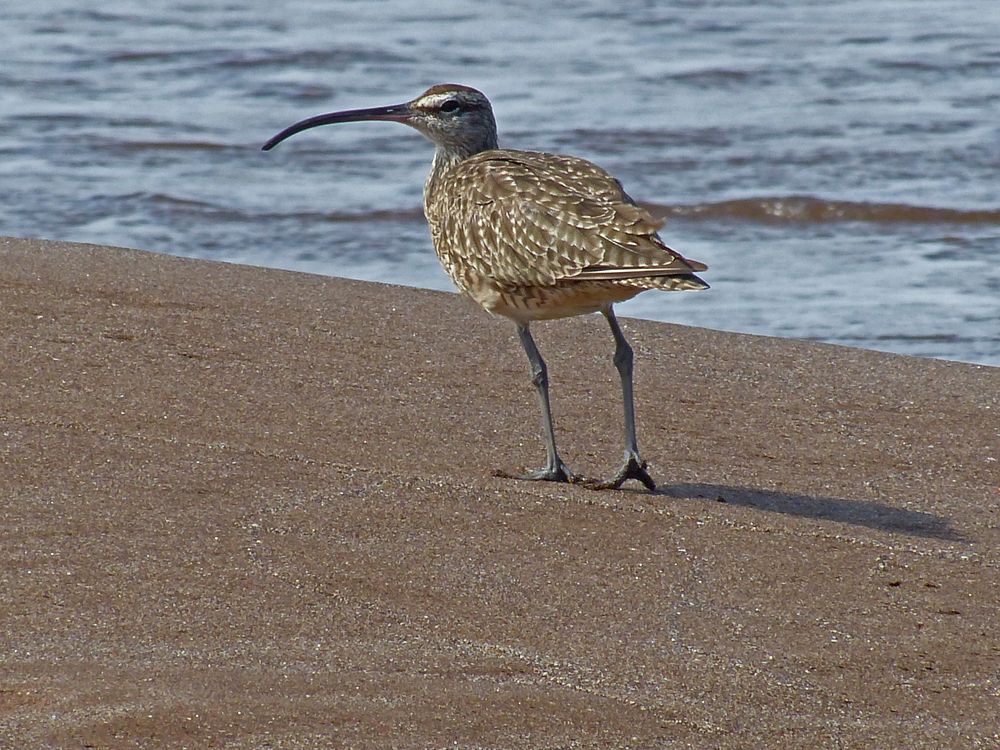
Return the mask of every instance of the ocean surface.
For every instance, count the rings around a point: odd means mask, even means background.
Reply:
[[[777,0],[758,2],[474,2],[191,0],[187,2],[35,0],[0,4],[0,234],[123,245],[167,253],[451,290],[437,263],[421,211],[421,190],[433,148],[416,133],[393,123],[351,124],[312,130],[265,154],[259,148],[270,135],[298,119],[323,111],[404,102],[436,82],[460,82],[480,88],[493,100],[504,146],[570,153],[592,159],[620,178],[629,193],[669,220],[661,235],[678,251],[709,264],[707,293],[645,294],[619,308],[622,314],[743,332],[813,340],[1000,366],[1000,6],[993,0]]]

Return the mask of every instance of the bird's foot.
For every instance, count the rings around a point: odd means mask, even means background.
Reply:
[[[651,492],[656,491],[656,484],[646,470],[647,464],[637,453],[628,452],[626,456],[624,463],[613,477],[605,481],[589,481],[584,483],[586,487],[597,490],[612,489],[618,489],[626,480],[633,479],[639,481]]]
[[[498,477],[531,481],[545,481],[569,483],[576,481],[577,477],[564,465],[560,459],[553,464],[540,469],[531,471],[521,474],[512,473],[501,470],[494,471],[494,475]]]

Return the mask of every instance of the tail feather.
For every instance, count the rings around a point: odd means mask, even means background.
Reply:
[[[677,263],[664,267],[653,266],[626,268],[591,267],[582,271],[572,278],[577,281],[605,281],[627,286],[649,289],[678,290],[689,290],[708,289],[709,285],[690,271],[708,269],[703,263],[679,258]]]
[[[645,289],[657,289],[667,291],[696,291],[710,288],[709,284],[694,274],[648,276],[629,279],[623,279],[616,282],[623,285]]]

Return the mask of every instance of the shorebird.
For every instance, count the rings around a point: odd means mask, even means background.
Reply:
[[[596,488],[618,488],[628,479],[638,480],[652,492],[656,486],[638,449],[633,398],[633,353],[614,314],[613,305],[650,289],[669,291],[705,289],[709,286],[694,273],[708,267],[667,247],[656,233],[662,224],[635,203],[615,178],[593,163],[580,158],[541,152],[500,149],[492,106],[482,92],[464,85],[446,84],[431,87],[411,101],[394,105],[321,114],[292,124],[264,143],[265,152],[296,133],[322,125],[362,121],[393,121],[411,126],[436,144],[436,150],[424,190],[424,210],[438,259],[457,287],[489,312],[512,319],[531,365],[532,381],[539,395],[548,458],[545,467],[517,478],[566,482],[577,481],[557,452],[549,397],[547,368],[528,327],[532,321],[561,318],[600,311],[609,323],[615,343],[613,362],[620,376],[624,407],[625,455],[620,469],[606,482],[585,482]]]

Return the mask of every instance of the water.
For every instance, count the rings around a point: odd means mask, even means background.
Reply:
[[[258,149],[271,134],[307,114],[403,101],[436,82],[461,82],[483,89],[495,103],[503,145],[579,154],[607,167],[636,196],[670,219],[663,236],[677,249],[710,265],[711,291],[695,294],[645,294],[620,308],[623,314],[737,331],[819,340],[922,356],[1000,365],[1000,14],[992,0],[885,0],[627,3],[615,8],[603,0],[564,2],[384,2],[236,0],[175,4],[108,0],[90,11],[74,0],[35,0],[0,6],[5,51],[0,62],[0,233],[122,245],[182,255],[446,289],[452,287],[437,265],[420,211],[422,186],[432,149],[420,136],[397,124],[367,123],[312,130],[265,154]]]

